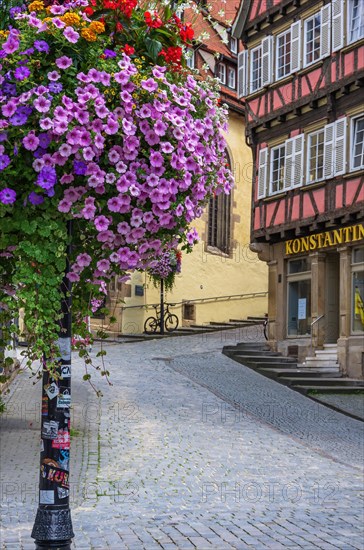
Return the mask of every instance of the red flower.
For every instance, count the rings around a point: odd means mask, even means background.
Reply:
[[[182,26],[180,32],[180,36],[183,42],[185,42],[192,41],[194,37],[194,31],[192,28],[191,23],[186,23],[186,24]]]
[[[123,49],[125,53],[125,54],[129,55],[133,55],[135,52],[135,48],[127,44],[126,44]]]
[[[153,12],[153,14],[152,14],[148,11],[147,10],[144,14],[145,21],[148,27],[153,28],[158,28],[162,26],[163,25],[163,21],[162,21],[157,13],[158,12]]]
[[[171,47],[167,48],[167,50],[162,49],[159,55],[165,58],[166,63],[170,63],[171,65],[175,65],[176,68],[181,68],[182,48],[177,46],[178,47]]]

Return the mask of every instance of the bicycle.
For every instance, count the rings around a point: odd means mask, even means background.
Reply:
[[[151,316],[147,318],[144,324],[144,332],[148,334],[154,334],[160,326],[161,323],[160,306],[153,306],[156,311],[156,317]],[[173,306],[175,304],[165,304],[164,321],[164,326],[167,332],[173,332],[178,328],[179,320],[177,316],[169,311],[169,306]]]

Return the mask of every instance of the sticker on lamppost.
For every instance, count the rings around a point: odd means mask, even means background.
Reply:
[[[62,360],[66,361],[70,361],[71,359],[71,338],[59,338],[57,343],[60,351],[60,355]]]
[[[70,364],[68,365],[62,365],[61,368],[61,375],[62,379],[69,378],[71,377],[71,366]]]
[[[58,433],[59,423],[58,421],[50,420],[52,421],[47,421],[43,422],[42,431],[42,437],[45,439],[54,439],[56,438]]]
[[[40,490],[40,495],[39,500],[40,504],[54,504],[54,491],[52,490]]]
[[[59,389],[56,383],[54,382],[47,387],[45,387],[45,391],[48,396],[49,399],[51,400],[59,394]]]
[[[57,408],[59,409],[66,408],[70,408],[71,401],[71,397],[70,393],[68,389],[66,389],[62,392],[64,393],[59,394],[57,398]]]

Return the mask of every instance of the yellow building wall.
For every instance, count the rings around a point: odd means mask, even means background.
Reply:
[[[230,257],[209,249],[206,244],[208,215],[206,210],[203,216],[192,224],[198,230],[201,240],[190,254],[184,253],[182,257],[182,273],[176,276],[175,285],[172,291],[166,294],[166,302],[180,304],[171,310],[179,316],[180,325],[203,324],[213,321],[225,322],[231,319],[243,319],[249,316],[263,316],[267,311],[267,290],[268,286],[267,267],[249,248],[250,238],[251,210],[252,162],[250,149],[245,142],[244,124],[242,116],[230,111],[229,130],[226,137],[235,180],[235,184],[232,194],[232,251]],[[144,320],[149,316],[154,314],[153,308],[133,307],[159,303],[160,294],[146,274],[134,273],[131,280],[131,297],[124,299],[126,303],[118,305],[117,310],[122,316],[117,323],[123,333],[143,333]],[[198,300],[195,304],[194,320],[183,319],[181,302]],[[135,285],[144,285],[144,297],[135,296]],[[262,293],[262,296],[251,297],[238,297],[253,293]]]

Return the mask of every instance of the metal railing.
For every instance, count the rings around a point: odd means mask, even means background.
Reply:
[[[325,314],[323,314],[321,315],[311,322],[310,326],[311,328],[310,333],[311,331],[311,355],[313,352],[313,328],[321,319],[325,317]]]
[[[217,302],[234,300],[245,299],[260,297],[264,297],[268,295],[268,291],[261,292],[257,292],[241,294],[221,296],[217,296],[204,298],[200,298],[188,300],[184,300],[179,302],[175,302],[172,304],[168,304],[172,307],[177,307],[188,304],[201,303]],[[132,309],[145,309],[154,308],[157,304],[147,304],[128,306],[121,306],[121,310]]]

